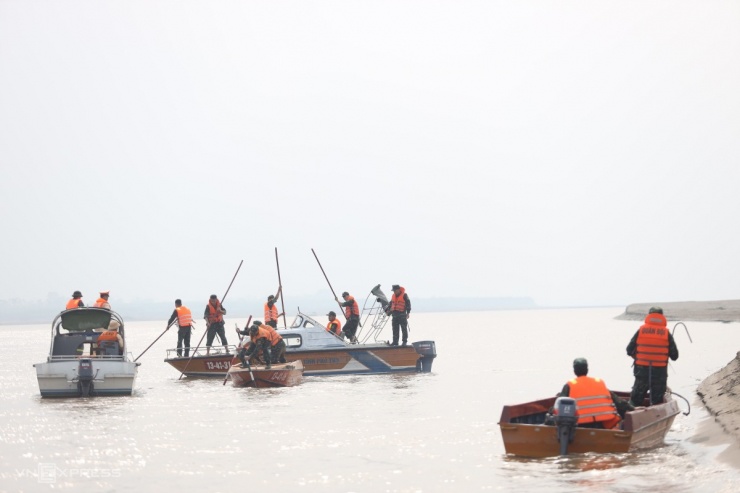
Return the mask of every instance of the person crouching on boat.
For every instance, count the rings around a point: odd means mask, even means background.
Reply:
[[[269,332],[271,348],[271,361],[273,364],[286,362],[285,355],[286,349],[286,345],[283,339],[273,327],[269,325],[263,324],[259,326]]]
[[[248,329],[239,332],[243,335],[250,334],[250,343],[248,347],[246,346],[241,349],[238,355],[241,362],[241,367],[244,368],[248,367],[247,359],[256,358],[259,350],[261,350],[265,361],[265,368],[270,370],[272,357],[271,350],[270,335],[263,325],[255,323]]]
[[[227,354],[229,353],[226,336],[225,337],[224,320],[223,315],[226,315],[226,310],[221,304],[214,293],[210,297],[204,313],[204,318],[207,324],[207,336],[206,340],[207,354],[210,354],[210,349],[216,334],[218,336],[225,349]]]
[[[588,364],[586,358],[576,358],[573,362],[573,369],[576,377],[565,384],[560,394],[561,397],[569,397],[575,400],[578,416],[577,426],[595,428],[612,429],[619,425],[621,420],[619,408],[628,408],[628,404],[609,391],[604,381],[600,379],[587,376],[588,372]]]
[[[336,313],[333,311],[331,311],[327,314],[329,322],[326,327],[326,330],[331,333],[332,333],[338,337],[341,337],[341,323],[336,317]]]
[[[347,320],[343,330],[344,334],[352,344],[357,342],[356,334],[360,318],[359,306],[355,298],[345,291],[342,295],[344,302],[340,303],[338,299],[334,298],[340,306],[344,308],[345,312],[345,316]]]
[[[631,339],[626,349],[627,354],[634,359],[634,365],[633,374],[635,378],[630,399],[631,403],[636,406],[642,406],[646,395],[649,389],[650,405],[659,404],[663,402],[667,386],[667,369],[668,359],[677,360],[679,355],[677,347],[673,337],[667,327],[667,322],[661,307],[651,307],[642,325]]]

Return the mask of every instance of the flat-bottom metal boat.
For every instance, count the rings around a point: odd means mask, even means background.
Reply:
[[[550,410],[557,406],[555,397],[514,405],[504,406],[499,423],[505,448],[507,454],[529,457],[545,457],[576,453],[621,453],[661,445],[676,416],[680,412],[678,404],[669,393],[664,403],[647,407],[640,407],[626,413],[620,427],[613,429],[600,429],[575,426],[575,414],[571,414],[569,423],[565,417],[568,413],[559,413],[564,417],[562,421],[554,424],[545,424]],[[629,392],[615,392],[620,398],[629,398]]]
[[[254,365],[244,368],[240,365],[232,365],[228,372],[234,386],[239,387],[254,387],[259,388],[282,387],[288,387],[297,385],[302,382],[304,369],[303,364],[300,360],[281,364],[273,364],[269,369],[262,365]]]

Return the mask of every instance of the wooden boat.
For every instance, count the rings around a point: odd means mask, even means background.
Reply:
[[[504,406],[499,423],[505,448],[507,454],[529,457],[547,457],[575,453],[622,453],[661,445],[676,416],[680,412],[678,403],[671,397],[664,403],[647,407],[642,407],[627,413],[618,429],[598,429],[572,426],[571,439],[562,426],[545,424],[548,411],[556,405],[556,397],[521,404]],[[614,392],[622,398],[629,398],[629,392]]]
[[[288,387],[300,384],[302,382],[304,369],[302,362],[300,360],[281,364],[273,364],[269,370],[263,365],[253,365],[247,368],[242,368],[240,364],[231,366],[228,372],[234,386],[239,387],[254,387],[259,388],[282,387]]]
[[[107,309],[90,307],[85,307],[62,311],[52,322],[51,345],[46,362],[34,364],[42,397],[82,397],[106,395],[131,395],[140,363],[132,361],[130,353],[126,352],[125,331],[123,320],[117,313]],[[100,332],[115,325],[124,342],[124,348],[120,348],[118,342],[97,342]]]
[[[304,376],[356,374],[369,374],[431,372],[432,364],[436,354],[436,346],[434,341],[419,341],[406,346],[392,346],[384,342],[367,342],[352,344],[325,330],[324,326],[309,316],[299,312],[288,329],[277,329],[286,344],[286,358],[290,360],[301,360],[304,367]],[[168,350],[165,361],[187,376],[210,376],[223,378],[237,360],[234,356],[237,348],[230,348],[230,352],[216,352],[214,347],[210,355],[206,355],[203,348],[191,348],[192,358],[178,357],[176,348]]]

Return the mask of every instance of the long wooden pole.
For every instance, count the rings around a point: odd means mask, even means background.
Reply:
[[[282,292],[282,285],[280,271],[277,248],[275,246],[275,256],[276,260],[277,272],[279,283],[279,290]],[[283,315],[284,329],[287,329],[287,325],[286,318],[284,303],[284,292],[282,294],[281,301],[282,311]]]
[[[189,366],[196,352],[203,340],[208,331],[209,327],[207,323],[206,329],[198,344],[195,349],[192,353],[186,365],[178,379],[180,380]],[[229,292],[232,285],[242,265],[243,261],[242,259],[225,293],[220,301],[222,305]]]
[[[245,329],[245,330],[249,330],[249,325],[252,319],[252,316],[250,315],[246,324]],[[241,346],[245,336],[243,334],[240,338],[239,343],[237,347],[238,350],[240,346]],[[222,385],[225,385],[229,377],[229,373],[227,369],[227,373]],[[249,367],[250,375],[254,381],[254,378],[252,374],[251,367]]]
[[[134,363],[135,362],[142,356],[162,337],[177,320],[176,318],[173,322],[168,325],[164,332],[157,337],[139,356],[134,359]]]
[[[338,303],[340,310],[344,315],[346,320],[348,320],[346,314],[342,308],[342,306],[339,302],[337,297],[330,282],[313,248],[311,250],[313,254],[316,259],[319,266],[329,286],[331,291],[334,296],[335,301]]]

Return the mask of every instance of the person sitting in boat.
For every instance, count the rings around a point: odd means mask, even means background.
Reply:
[[[96,301],[94,305],[94,307],[102,308],[106,309],[111,310],[111,306],[109,302],[108,303],[109,295],[109,291],[101,291],[100,293],[100,297]]]
[[[578,416],[577,426],[585,427],[611,429],[617,427],[621,420],[619,409],[629,410],[630,405],[608,390],[605,382],[601,379],[587,376],[588,372],[588,361],[584,358],[576,358],[573,362],[573,368],[576,378],[569,380],[564,386],[559,396],[564,397],[569,397],[575,400]]]
[[[250,343],[247,347],[246,345],[239,351],[238,356],[241,362],[241,367],[245,368],[249,366],[247,360],[256,359],[261,349],[266,369],[270,369],[272,360],[270,336],[269,332],[262,323],[257,321],[248,329],[239,332],[243,335],[250,334]]]
[[[281,290],[281,286],[278,290],[277,295],[269,295],[266,303],[264,307],[265,324],[277,329],[277,325],[279,317],[285,315],[282,313],[278,313],[278,310],[275,304],[280,296]]]
[[[345,291],[342,295],[344,302],[340,303],[338,299],[334,298],[340,306],[344,308],[345,312],[346,321],[343,332],[346,337],[348,338],[351,343],[357,343],[356,334],[360,318],[359,306],[355,298]]]
[[[66,307],[67,310],[77,308],[83,307],[85,306],[82,300],[82,293],[79,291],[74,291],[72,298],[67,302]]]
[[[326,327],[326,331],[330,332],[339,337],[341,337],[341,323],[336,317],[336,313],[333,311],[331,311],[327,314],[329,322]]]
[[[116,321],[112,319],[106,331],[100,333],[97,339],[98,355],[119,355],[124,353],[124,341],[118,330],[120,324]]]

